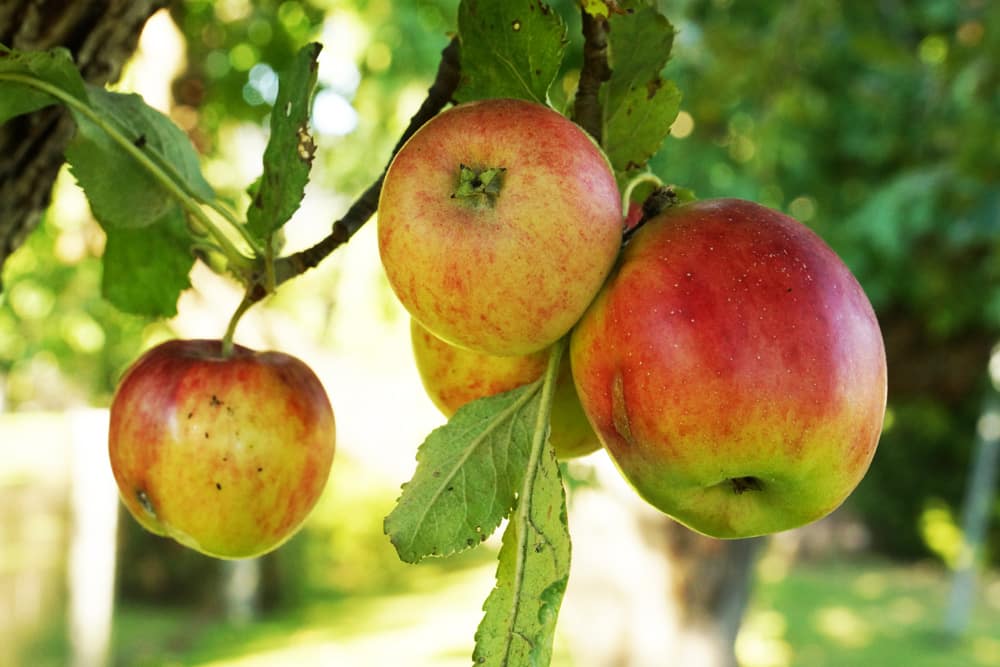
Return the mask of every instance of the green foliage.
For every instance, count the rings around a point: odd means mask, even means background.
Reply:
[[[675,31],[668,20],[653,8],[641,2],[634,2],[633,12],[612,16],[610,20],[609,46],[612,75],[600,92],[605,120],[604,142],[606,150],[621,183],[627,178],[629,173],[643,168],[651,157],[658,152],[679,110],[681,98],[680,91],[673,82],[665,80],[659,75],[670,55]]]
[[[67,105],[77,123],[77,132],[66,153],[71,170],[87,194],[94,215],[110,236],[105,256],[104,295],[119,308],[136,314],[173,315],[179,293],[188,286],[187,274],[193,262],[188,247],[180,200],[184,197],[212,198],[213,192],[201,175],[198,158],[186,136],[166,117],[145,105],[138,96],[112,93],[86,85],[63,51],[56,51],[47,55],[25,55],[3,61],[7,64],[21,62],[21,69],[0,71],[0,86],[10,98],[23,100],[13,107],[22,111],[42,102],[56,101]],[[136,233],[136,228],[155,227]],[[45,93],[45,99],[30,91]]]
[[[66,153],[72,173],[87,195],[96,219],[105,229],[146,227],[178,215],[183,210],[173,188],[199,201],[212,201],[215,193],[201,174],[199,158],[187,136],[163,114],[145,104],[140,96],[113,93],[97,87],[87,86],[87,107],[69,105],[77,124],[77,131]]]
[[[173,316],[177,311],[177,300],[181,292],[190,286],[188,275],[195,260],[190,251],[190,236],[181,211],[169,211],[154,225],[142,229],[124,228],[107,229],[107,239],[103,255],[102,292],[106,299],[124,312],[151,317]]]
[[[418,451],[418,468],[384,526],[402,560],[413,562],[430,555],[446,555],[477,544],[491,533],[516,503],[516,511],[511,515],[500,552],[496,586],[484,605],[485,614],[476,632],[475,662],[488,665],[549,664],[558,611],[569,573],[570,547],[564,490],[555,454],[548,440],[550,414],[561,358],[567,343],[565,339],[553,347],[544,376],[536,382],[502,394],[478,400],[461,407],[445,426],[433,432]]]
[[[305,186],[308,180],[315,148],[308,126],[311,99],[317,76],[317,59],[322,46],[314,43],[301,49],[293,66],[281,77],[275,104],[277,112],[270,115],[270,139],[264,154],[264,173],[253,194],[252,203],[247,212],[248,230],[260,241],[265,241],[269,235],[282,227],[297,209],[304,195]]]
[[[229,269],[251,289],[258,272],[251,264],[262,265],[268,291],[273,290],[273,247],[270,238],[293,214],[302,199],[315,147],[308,132],[311,92],[315,84],[319,44],[303,47],[293,69],[285,73],[278,95],[279,113],[272,115],[271,136],[264,157],[265,175],[256,183],[247,222],[239,221],[216,200],[214,191],[201,174],[200,162],[188,137],[165,116],[147,105],[139,96],[114,93],[86,84],[63,52],[54,52],[47,57],[15,54],[3,60],[5,68],[0,68],[0,87],[17,100],[8,109],[21,112],[55,101],[66,105],[76,121],[77,131],[65,154],[72,173],[87,195],[94,216],[108,234],[102,282],[104,297],[126,312],[154,317],[174,316],[180,292],[186,289],[196,249],[206,256],[216,253],[225,257]],[[249,244],[252,255],[249,259],[201,208],[210,206]]]
[[[505,97],[524,99],[544,104],[548,99],[547,92],[561,64],[566,36],[566,27],[559,14],[539,0],[513,0],[501,3],[477,0],[465,0],[459,6],[458,25],[461,42],[461,83],[455,97],[460,101]]]
[[[79,99],[86,99],[86,94],[82,81],[73,63],[69,50],[57,49],[47,52],[26,53],[13,51],[0,43],[0,75],[7,81],[8,93],[0,97],[0,123],[4,123],[12,117],[39,109],[59,102],[49,91],[24,84],[25,79],[42,81]]]
[[[537,425],[543,384],[539,381],[514,390],[465,405],[443,426],[432,432],[417,453],[418,467],[411,481],[406,484],[396,507],[385,520],[385,529],[403,561],[416,562],[428,556],[446,556],[473,546],[489,537],[510,510],[524,477],[533,433]]]
[[[559,609],[569,575],[570,545],[564,491],[554,451],[547,445],[541,452],[534,452],[527,466],[528,481],[518,498],[517,517],[509,522],[504,534],[497,572],[497,585],[484,604],[485,615],[477,630],[473,659],[476,664],[493,665],[549,665],[552,655],[552,643]]]

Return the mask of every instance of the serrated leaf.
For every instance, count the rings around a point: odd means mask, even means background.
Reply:
[[[190,285],[188,275],[195,260],[189,249],[190,241],[183,213],[178,209],[170,212],[155,224],[143,229],[113,228],[107,230],[107,240],[102,260],[103,264],[102,289],[104,297],[118,308],[126,312],[153,317],[169,317],[176,314],[179,294]]]
[[[459,101],[501,97],[525,99],[545,104],[547,100],[547,92],[560,67],[566,43],[566,27],[558,13],[539,0],[462,0],[459,8],[458,21],[461,50],[461,80],[455,95]]]
[[[529,472],[518,500],[518,509],[512,516],[504,533],[496,576],[497,584],[484,604],[484,616],[477,630],[473,661],[478,665],[511,667],[525,665],[545,666],[551,662],[553,638],[559,609],[568,579],[570,564],[570,543],[563,486],[553,448],[546,444],[534,467]]]
[[[630,12],[612,15],[609,21],[609,59],[613,74],[602,88],[601,95],[604,114],[604,147],[620,180],[628,172],[643,168],[649,159],[659,150],[679,110],[680,92],[672,82],[662,80],[660,73],[669,58],[675,31],[669,21],[654,8],[641,0],[620,3]]]
[[[620,174],[642,168],[659,149],[679,111],[681,94],[674,82],[657,79],[646,87],[635,88],[608,114],[605,135],[607,139],[606,152],[616,173]]]
[[[144,227],[180,210],[180,204],[170,191],[137,158],[109,133],[109,129],[130,142],[186,194],[202,201],[214,199],[214,192],[201,173],[198,157],[188,137],[164,115],[147,105],[138,95],[113,93],[96,86],[87,86],[90,107],[102,118],[106,126],[99,125],[86,114],[71,108],[78,127],[77,132],[66,152],[71,171],[86,194],[96,219],[105,229]]]
[[[540,402],[540,381],[505,393],[475,401],[460,408],[447,424],[432,432],[417,451],[418,466],[412,480],[405,485],[396,506],[385,519],[384,528],[403,562],[416,562],[428,556],[444,556],[476,545],[491,534],[510,510],[525,473]]]
[[[308,129],[311,95],[317,79],[317,58],[322,46],[312,42],[299,51],[291,67],[279,76],[279,90],[270,118],[270,136],[263,158],[263,173],[254,192],[251,204],[247,212],[248,230],[261,241],[285,224],[299,207],[309,178],[315,147]]]
[[[642,2],[621,3],[631,13],[614,14],[609,21],[609,59],[613,74],[602,89],[606,103],[613,108],[625,98],[631,89],[644,86],[657,78],[669,59],[675,32],[669,20],[652,7]]]
[[[43,52],[32,52],[14,51],[0,44],[0,124],[14,117],[60,102],[52,93],[24,82],[23,77],[53,87],[79,99],[87,99],[83,80],[75,66],[69,51],[61,48]]]

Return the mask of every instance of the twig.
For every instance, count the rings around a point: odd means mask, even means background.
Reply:
[[[312,247],[276,260],[275,265],[275,287],[316,266],[339,246],[347,242],[368,220],[376,211],[383,181],[388,167],[388,162],[380,177],[367,188],[340,219],[334,222],[331,233]],[[389,163],[407,140],[424,124],[451,102],[459,81],[460,69],[458,40],[454,37],[443,51],[437,74],[423,103],[411,119],[392,152]],[[268,294],[264,285],[259,285],[248,297],[257,302]]]
[[[603,140],[603,114],[599,96],[600,86],[611,77],[612,71],[608,62],[608,18],[599,16],[593,16],[582,9],[582,30],[584,37],[584,55],[573,111],[574,120],[590,134],[600,145]]]

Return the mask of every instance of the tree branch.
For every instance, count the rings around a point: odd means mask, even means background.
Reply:
[[[600,86],[611,77],[612,71],[608,62],[608,18],[599,16],[593,16],[581,9],[582,19],[582,30],[584,37],[584,55],[573,111],[574,120],[590,134],[600,145],[603,140],[603,113],[599,97]]]
[[[276,260],[275,265],[275,287],[316,266],[339,246],[347,242],[367,221],[376,211],[383,181],[392,159],[410,137],[424,124],[451,102],[459,81],[460,69],[458,40],[454,37],[443,51],[435,79],[429,90],[426,98],[411,120],[393,150],[389,161],[379,178],[366,189],[341,218],[334,223],[330,234],[312,247]],[[261,284],[249,297],[257,302],[268,294]]]

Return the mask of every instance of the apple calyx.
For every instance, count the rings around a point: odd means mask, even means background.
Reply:
[[[761,480],[759,478],[751,476],[731,478],[728,481],[733,491],[737,495],[741,495],[748,491],[761,491],[763,487]]]
[[[458,184],[456,190],[452,195],[452,199],[459,199],[467,202],[477,208],[493,208],[503,185],[503,178],[506,168],[502,167],[471,167],[460,163]]]

